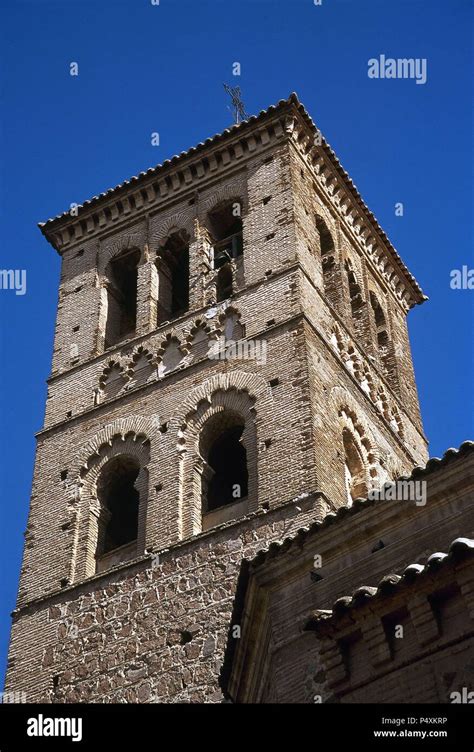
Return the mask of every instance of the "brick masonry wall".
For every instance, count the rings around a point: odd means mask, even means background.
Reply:
[[[232,614],[236,585],[242,558],[251,558],[272,540],[294,534],[300,526],[322,517],[321,507],[316,499],[306,499],[289,505],[199,536],[163,553],[158,567],[152,567],[149,559],[101,576],[28,607],[14,618],[6,691],[14,689],[26,691],[27,701],[66,702],[143,702],[162,701],[221,702],[222,698],[218,679]],[[189,632],[193,639],[183,644],[183,632]]]
[[[350,225],[315,185],[315,177],[296,152],[285,120],[278,112],[256,139],[252,135],[221,152],[211,151],[193,177],[207,176],[196,192],[190,169],[148,186],[111,206],[62,231],[63,258],[53,358],[44,429],[39,436],[17,611],[13,625],[7,688],[26,691],[30,700],[221,700],[217,682],[241,560],[312,519],[346,503],[340,417],[341,397],[355,413],[372,445],[371,460],[382,474],[408,469],[426,458],[404,316],[397,300],[367,266]],[[188,470],[195,447],[192,429],[205,411],[226,398],[232,405],[246,405],[248,422],[255,422],[256,445],[249,453],[258,481],[248,502],[249,518],[188,539],[189,527],[201,513],[190,508],[198,483]],[[371,285],[383,302],[400,363],[399,390],[389,395],[393,406],[400,404],[403,439],[397,437],[334,352],[330,329],[335,320],[368,356],[374,353],[369,313],[362,335],[351,319],[348,287],[344,281],[336,310],[326,303],[314,212],[322,214],[334,234],[338,265],[349,255],[367,301]],[[88,483],[97,459],[122,441],[146,459],[147,498],[141,512],[136,562],[82,583],[90,538]],[[209,211],[226,200],[242,205],[244,255],[235,271],[236,292],[228,302],[215,305],[215,273],[210,267]],[[126,249],[139,249],[136,336],[104,351],[109,262]],[[158,279],[155,261],[166,238],[176,230],[185,231],[190,240],[190,311],[175,320],[156,328]],[[226,329],[226,316],[239,322],[247,339],[267,342],[267,362],[207,360],[206,345]],[[143,551],[161,552],[161,565],[152,571]],[[324,490],[329,500],[305,507],[316,490]],[[374,379],[381,378],[379,364],[373,363]],[[289,501],[302,498],[300,513]]]

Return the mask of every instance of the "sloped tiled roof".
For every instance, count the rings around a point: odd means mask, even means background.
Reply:
[[[335,513],[330,513],[321,521],[299,529],[294,536],[285,538],[281,543],[274,542],[266,549],[261,551],[251,560],[243,559],[237,585],[237,590],[234,602],[231,624],[241,624],[245,605],[247,591],[252,571],[263,565],[269,560],[277,557],[286,552],[293,546],[301,547],[308,538],[327,526],[336,524],[346,517],[351,516],[378,503],[385,503],[378,500],[361,498],[356,500],[350,508],[342,507]],[[451,545],[448,554],[434,553],[424,567],[417,564],[408,566],[401,575],[387,575],[376,588],[361,587],[356,589],[350,598],[356,597],[354,602],[375,595],[381,586],[381,592],[386,588],[395,586],[400,582],[407,583],[411,577],[415,577],[423,571],[434,571],[436,564],[446,560],[452,561],[459,552],[467,551],[468,555],[474,542],[469,539],[456,539]],[[402,476],[399,480],[413,480],[426,477],[460,458],[474,453],[474,441],[464,441],[458,449],[450,448],[439,458],[431,458],[424,467],[416,466],[409,477]],[[237,641],[229,636],[220,675],[221,686],[227,695],[229,678],[231,673]],[[318,611],[320,621],[332,618],[333,614],[332,610]]]
[[[474,539],[459,537],[450,544],[448,553],[434,552],[427,560],[425,565],[414,563],[407,566],[400,575],[393,573],[385,575],[380,581],[376,587],[360,586],[355,589],[351,595],[338,598],[330,610],[315,610],[305,625],[305,629],[309,631],[317,630],[323,623],[327,624],[330,620],[332,624],[349,612],[374,599],[388,595],[392,595],[399,591],[405,586],[410,586],[422,576],[439,572],[444,570],[446,564],[474,556]]]
[[[288,537],[280,543],[274,542],[265,550],[260,551],[249,564],[254,568],[261,566],[268,559],[273,558],[288,550],[294,544],[300,546],[306,539],[324,527],[335,524],[345,517],[353,515],[375,504],[386,503],[378,499],[371,499],[359,498],[354,501],[352,507],[341,507],[334,513],[329,513],[325,516],[324,520],[299,529],[293,537]],[[420,466],[415,467],[410,476],[401,476],[398,480],[402,481],[415,480],[424,478],[437,470],[462,456],[474,452],[474,441],[466,441],[457,449],[449,448],[441,458],[431,458],[424,467]]]

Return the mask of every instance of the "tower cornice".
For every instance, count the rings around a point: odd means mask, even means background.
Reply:
[[[275,143],[288,140],[295,146],[311,170],[315,179],[338,213],[346,220],[367,256],[383,276],[406,311],[427,298],[365,203],[352,180],[296,95],[292,93],[288,98],[250,118],[149,169],[39,225],[42,233],[60,254],[72,246],[121,224],[121,220],[129,220],[135,215],[140,216],[150,210],[159,210],[161,205],[189,190],[198,190],[200,185],[245,161]]]

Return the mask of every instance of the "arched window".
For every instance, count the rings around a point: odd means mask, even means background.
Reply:
[[[208,216],[209,231],[212,240],[214,269],[216,273],[216,301],[220,302],[232,296],[233,290],[234,269],[238,276],[243,273],[242,259],[243,251],[243,230],[240,201],[235,200],[221,204],[210,212]]]
[[[318,215],[316,215],[316,227],[319,237],[319,247],[322,265],[324,290],[328,300],[333,306],[336,305],[338,291],[337,274],[337,270],[335,260],[335,248],[332,236],[324,220]]]
[[[107,348],[135,334],[136,329],[138,265],[140,258],[140,252],[136,249],[121,254],[110,261],[107,270],[107,319],[105,337],[105,347]]]
[[[243,228],[241,212],[241,202],[237,200],[221,204],[210,212],[208,216],[209,222],[209,229],[213,242],[214,269],[217,269],[229,261],[239,258],[243,253]]]
[[[231,297],[233,293],[233,277],[231,263],[225,263],[218,271],[216,283],[216,302],[221,302]]]
[[[247,453],[242,441],[242,436],[244,429],[244,424],[240,416],[229,411],[224,411],[216,414],[206,423],[200,438],[199,447],[200,454],[204,462],[203,466],[201,492],[203,514],[208,513],[220,508],[241,502],[247,498],[249,478],[247,463]]]
[[[366,497],[368,492],[366,477],[366,469],[361,451],[356,441],[351,433],[347,428],[343,430],[344,464],[345,480],[348,506],[351,506],[354,500],[360,497]]]
[[[189,310],[189,237],[185,231],[176,231],[170,235],[165,244],[160,248],[157,261],[158,281],[157,326],[182,314]]]
[[[316,215],[316,226],[319,234],[320,242],[320,253],[322,258],[328,259],[334,252],[334,243],[330,232],[324,220],[318,215]]]
[[[135,484],[140,470],[140,466],[136,459],[128,456],[116,456],[107,462],[102,469],[97,482],[97,495],[100,505],[100,512],[97,541],[96,559],[128,544],[136,543],[138,531],[139,502],[140,496]]]
[[[383,364],[386,365],[386,360],[389,349],[389,340],[385,316],[383,310],[374,293],[370,291],[370,299],[377,340],[377,348]]]
[[[354,320],[358,320],[363,303],[363,300],[360,286],[358,282],[355,274],[351,266],[349,261],[346,260],[345,264],[345,268],[347,276],[349,292],[351,311]]]

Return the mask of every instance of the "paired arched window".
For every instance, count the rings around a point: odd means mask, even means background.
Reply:
[[[157,259],[158,285],[157,314],[157,326],[167,321],[177,317],[188,311],[189,307],[189,235],[184,231],[176,231],[170,235],[164,245],[160,248]]]
[[[105,334],[105,347],[107,348],[125,339],[134,335],[136,330],[138,265],[140,258],[140,251],[136,249],[121,254],[111,260],[106,270],[107,306],[107,318]]]

